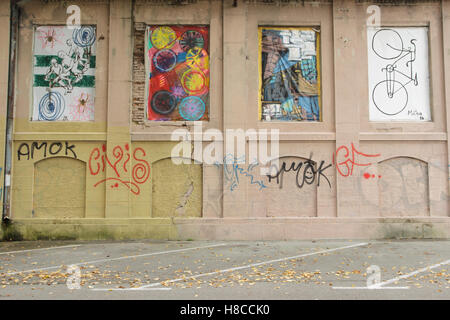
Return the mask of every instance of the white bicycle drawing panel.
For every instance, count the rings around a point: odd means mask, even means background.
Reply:
[[[428,45],[428,27],[384,27],[382,28],[369,28],[367,32],[368,46],[369,107],[369,115],[370,121],[431,121],[430,102]]]

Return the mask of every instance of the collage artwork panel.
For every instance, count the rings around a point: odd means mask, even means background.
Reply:
[[[320,37],[318,28],[284,27],[280,28],[270,27],[259,27],[260,63],[260,120],[267,121],[322,121],[322,115],[320,95],[321,91],[320,82],[320,53],[319,49]]]
[[[147,98],[147,119],[158,121],[209,121],[209,90],[210,76],[209,53],[209,30],[207,26],[191,26],[152,26],[147,29],[147,45],[146,62],[148,73]]]
[[[73,29],[63,26],[39,26],[35,28],[34,37],[33,60],[33,100],[32,121],[94,121],[95,82],[96,54],[96,28],[92,26],[83,26]]]

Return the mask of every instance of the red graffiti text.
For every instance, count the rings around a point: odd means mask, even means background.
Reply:
[[[351,152],[348,147],[344,145],[340,146],[333,155],[333,163],[335,164],[339,174],[344,177],[352,176],[353,172],[354,166],[368,166],[372,165],[372,162],[363,161],[366,163],[358,162],[358,158],[360,162],[364,158],[370,158],[379,157],[381,154],[366,154],[359,151],[355,148],[353,143],[351,143]],[[368,177],[365,176],[366,179],[370,178],[370,176]]]
[[[112,151],[112,155],[108,156],[106,145],[103,145],[102,148],[94,148],[91,152],[89,159],[89,170],[91,175],[95,176],[102,172],[104,172],[106,167],[108,166],[113,170],[115,177],[103,179],[94,184],[94,188],[103,183],[110,181],[114,182],[111,186],[111,188],[117,188],[120,184],[130,189],[133,194],[138,195],[140,194],[140,189],[139,185],[144,183],[148,180],[150,172],[150,166],[147,161],[142,158],[146,156],[145,151],[141,148],[134,149],[133,156],[133,162],[137,162],[133,166],[131,172],[132,181],[122,179],[123,175],[128,172],[128,163],[130,160],[130,154],[129,145],[126,143],[123,149],[122,146],[115,146]]]

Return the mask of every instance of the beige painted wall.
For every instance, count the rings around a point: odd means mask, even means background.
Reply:
[[[450,7],[446,1],[415,2],[411,5],[381,5],[381,25],[398,26],[429,26],[432,121],[425,123],[373,123],[368,120],[366,9],[369,3],[344,0],[267,5],[257,1],[239,1],[235,8],[232,1],[199,0],[184,6],[163,5],[151,0],[72,1],[81,7],[82,23],[97,25],[98,38],[97,53],[95,117],[93,123],[46,123],[30,122],[33,24],[64,24],[68,15],[62,1],[44,3],[32,0],[21,8],[15,105],[12,195],[12,218],[30,228],[42,229],[49,220],[59,226],[62,220],[77,226],[89,223],[94,238],[97,224],[117,237],[208,238],[263,238],[268,239],[322,237],[384,237],[391,233],[377,227],[377,223],[404,224],[416,217],[419,224],[436,224],[439,232],[426,233],[429,237],[449,236],[449,144],[448,140],[450,88],[450,48],[444,35],[450,33]],[[233,179],[233,167],[197,164],[173,167],[168,159],[176,143],[170,141],[171,130],[182,128],[193,131],[190,123],[138,123],[131,119],[137,92],[133,71],[136,28],[148,24],[206,24],[210,26],[211,87],[210,120],[202,129],[280,129],[280,156],[288,165],[311,158],[316,164],[330,165],[319,182],[298,188],[293,171],[284,173],[283,187],[261,175],[257,167],[249,169],[248,162],[241,166],[250,173]],[[321,69],[323,122],[271,123],[258,121],[258,26],[320,26]],[[352,175],[344,177],[332,160],[343,159],[342,145],[351,150],[352,143],[357,151],[377,156],[370,158],[371,166],[355,166]],[[68,152],[45,157],[40,149],[32,159],[16,154],[24,143],[31,147],[33,142],[52,144],[66,141],[76,149],[77,160]],[[68,215],[59,214],[55,201],[66,202],[72,190],[70,184],[74,184],[73,192],[78,195]],[[9,24],[7,8],[0,4],[0,23]],[[0,51],[0,68],[7,68],[7,53]],[[3,84],[0,88],[0,101],[7,100]],[[210,143],[197,134],[195,138],[205,146]],[[101,156],[109,157],[111,164],[102,165]],[[59,195],[51,198],[64,184],[67,189]],[[74,168],[77,177],[66,177]],[[0,85],[7,81],[0,71]],[[74,231],[61,226],[61,233]],[[7,37],[2,34],[1,43],[8,43]],[[113,151],[120,147],[123,158]],[[261,189],[255,181],[263,182],[266,187]],[[401,219],[389,222],[384,218]]]

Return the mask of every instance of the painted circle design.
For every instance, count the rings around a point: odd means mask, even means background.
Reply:
[[[166,26],[161,26],[163,27],[158,27],[153,30],[151,34],[150,39],[152,43],[155,48],[160,49],[166,48],[168,49],[172,47],[175,43],[176,39],[177,39],[175,31],[171,28]]]
[[[204,46],[204,39],[201,33],[197,31],[193,30],[188,30],[182,34],[181,38],[179,42],[181,47],[183,51],[187,52],[192,49],[197,48],[203,48]]]
[[[372,95],[372,99],[376,108],[383,114],[392,116],[398,114],[403,111],[406,107],[408,103],[408,93],[406,89],[402,83],[398,81],[393,80],[391,85],[395,86],[395,92],[392,97],[388,96],[386,88],[388,85],[388,80],[383,80],[376,85],[373,90]]]
[[[201,92],[205,86],[206,82],[206,79],[203,73],[202,73],[198,71],[192,70],[184,73],[181,80],[182,84],[182,85],[186,92],[193,95],[197,94]]]
[[[155,67],[159,70],[163,72],[166,72],[171,70],[175,67],[177,60],[176,55],[173,51],[168,49],[158,51],[154,56],[153,59]]]
[[[82,26],[81,28],[75,29],[72,35],[73,42],[78,46],[83,47],[89,47],[93,45],[96,39],[96,35],[95,28],[91,26]]]
[[[58,120],[62,115],[64,111],[65,107],[65,101],[63,97],[60,93],[56,92],[49,92],[42,97],[39,103],[39,120],[50,121]]]
[[[381,58],[386,60],[390,60],[395,59],[401,56],[403,52],[403,41],[399,33],[392,29],[381,29],[376,32],[373,37],[372,42],[372,48],[375,54]]]
[[[189,67],[194,70],[200,70],[204,71],[209,69],[209,62],[207,50],[198,48],[193,48],[195,49],[190,49],[186,54],[186,62]]]
[[[170,92],[163,90],[156,92],[153,96],[151,102],[151,106],[152,110],[159,114],[165,115],[169,114],[175,109],[177,100],[176,99]]]
[[[200,119],[201,119],[205,112],[205,104],[201,99],[201,98],[194,96],[190,96],[185,98],[180,102],[179,107],[179,112],[182,117],[186,120],[191,121],[196,121]]]

